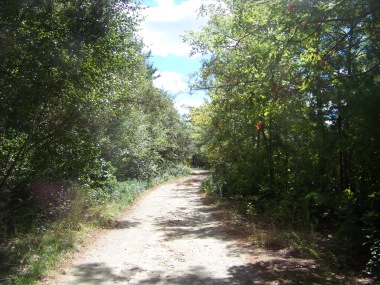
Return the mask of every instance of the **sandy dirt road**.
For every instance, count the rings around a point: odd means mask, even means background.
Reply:
[[[158,187],[139,198],[125,214],[117,222],[113,228],[98,236],[66,264],[40,283],[47,285],[70,285],[93,284],[99,285],[124,284],[141,285],[145,284],[192,285],[202,284],[209,285],[248,285],[259,284],[264,285],[317,284],[376,284],[368,279],[354,279],[337,276],[328,277],[318,270],[319,267],[315,260],[306,258],[291,248],[275,249],[257,247],[245,239],[242,228],[228,226],[220,221],[220,212],[217,205],[206,205],[200,191],[201,182],[208,176],[206,171],[193,171],[192,175]]]
[[[207,177],[207,173],[202,171],[194,171],[191,176],[163,185],[148,193],[138,200],[117,223],[116,227],[100,237],[88,248],[82,251],[71,266],[44,284],[183,284],[255,284],[252,280],[244,254],[236,242],[229,237],[210,213],[210,207],[203,204],[199,190],[202,180]]]

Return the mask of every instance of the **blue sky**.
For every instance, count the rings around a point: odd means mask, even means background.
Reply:
[[[147,47],[146,49],[152,51],[152,57],[150,60],[158,70],[160,76],[154,83],[156,87],[164,89],[168,91],[176,96],[175,103],[176,107],[181,114],[185,114],[187,111],[186,106],[199,106],[204,102],[205,92],[200,92],[189,96],[187,87],[188,75],[197,71],[201,65],[201,56],[189,57],[190,50],[190,46],[184,43],[180,36],[184,34],[186,30],[195,30],[206,23],[206,18],[198,18],[197,10],[206,0],[145,0],[144,5],[149,7],[143,12],[145,19],[141,26],[141,35]]]

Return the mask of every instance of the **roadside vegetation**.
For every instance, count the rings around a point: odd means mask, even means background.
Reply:
[[[380,278],[380,161],[379,156],[380,134],[380,3],[376,0],[330,0],[290,1],[282,0],[260,1],[223,0],[201,8],[199,13],[210,18],[202,31],[189,33],[183,38],[193,46],[193,52],[207,55],[198,76],[194,77],[193,88],[207,90],[210,102],[191,111],[188,122],[181,119],[174,107],[171,95],[153,86],[156,72],[143,48],[143,40],[137,36],[141,6],[139,2],[119,0],[2,0],[0,7],[0,284],[32,284],[66,252],[78,248],[84,235],[94,227],[112,227],[114,217],[142,191],[162,181],[188,173],[190,162],[214,168],[214,176],[203,185],[208,194],[238,202],[241,213],[269,228],[284,233],[278,243],[290,241],[314,257],[328,251],[335,267],[344,273],[354,270],[372,278]],[[317,239],[327,246],[327,251],[318,249]],[[265,239],[257,235],[252,237],[260,245]]]
[[[292,261],[293,265],[284,268],[284,276],[282,280],[302,282],[306,284],[376,284],[377,277],[363,272],[363,264],[366,260],[359,266],[349,265],[342,266],[341,260],[339,255],[341,247],[339,241],[333,238],[333,235],[323,231],[312,231],[295,226],[291,223],[278,224],[273,217],[277,216],[276,209],[268,209],[264,212],[252,213],[252,203],[247,202],[247,197],[241,196],[221,196],[214,187],[212,176],[201,185],[205,195],[205,202],[214,205],[216,217],[221,220],[227,233],[243,242],[250,247],[252,247],[253,251],[258,250],[257,256],[270,256],[275,259],[287,259]],[[279,272],[269,265],[265,269],[264,275],[271,276]],[[312,266],[303,264],[300,260],[307,260],[313,263]],[[301,275],[297,270],[303,270]]]
[[[115,180],[108,181],[102,188],[93,189],[77,186],[70,191],[75,192],[75,198],[71,200],[66,199],[60,206],[46,205],[42,209],[33,203],[26,205],[12,214],[11,218],[14,222],[15,232],[6,236],[3,232],[0,253],[1,264],[0,281],[4,284],[33,284],[39,280],[63,258],[74,251],[80,250],[82,243],[99,228],[112,228],[117,225],[117,216],[121,213],[142,193],[153,186],[190,173],[191,169],[186,166],[178,165],[170,168],[153,179],[149,180],[134,180],[119,182]]]
[[[377,0],[332,1],[328,0],[298,1],[275,0],[271,1],[222,1],[201,7],[200,14],[209,17],[208,23],[201,31],[189,33],[183,38],[193,46],[193,52],[207,55],[199,72],[193,83],[193,88],[207,91],[211,99],[205,105],[193,109],[190,118],[198,133],[200,155],[204,157],[215,171],[213,177],[205,185],[206,192],[238,201],[248,215],[278,229],[291,233],[303,232],[325,240],[335,264],[343,273],[354,269],[365,276],[379,278],[380,266],[380,183],[379,155],[380,135],[380,92],[380,6]],[[298,233],[290,235],[297,240]]]
[[[143,52],[144,43],[137,35],[140,21],[140,4],[134,1],[112,0],[89,1],[79,0],[36,0],[5,1],[0,2],[0,233],[0,284],[31,284],[56,262],[62,253],[79,246],[83,234],[97,226],[112,226],[114,216],[144,190],[158,183],[189,172],[187,165],[191,160],[190,126],[180,118],[174,106],[172,96],[152,85],[157,72],[149,61],[149,53]]]

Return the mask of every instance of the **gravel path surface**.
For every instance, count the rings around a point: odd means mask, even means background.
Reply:
[[[225,233],[218,222],[210,215],[210,207],[203,204],[199,190],[202,180],[207,177],[207,173],[202,171],[196,171],[190,176],[159,187],[140,198],[117,224],[115,228],[98,238],[90,247],[82,252],[72,263],[71,267],[63,271],[61,275],[46,284],[164,284],[219,284],[252,284],[249,266],[245,261],[244,254],[238,244]]]

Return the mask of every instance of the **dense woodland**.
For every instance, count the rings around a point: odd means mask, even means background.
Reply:
[[[202,7],[200,13],[209,17],[208,23],[200,32],[188,32],[184,39],[193,46],[193,54],[200,53],[206,55],[202,68],[193,83],[193,88],[206,90],[210,96],[209,102],[203,106],[192,110],[191,120],[198,130],[201,153],[215,169],[213,179],[205,186],[206,190],[225,197],[234,197],[246,203],[247,214],[264,218],[279,228],[300,230],[320,233],[336,245],[330,252],[339,266],[344,267],[356,265],[370,275],[379,274],[380,258],[380,162],[379,158],[380,134],[380,2],[376,0],[299,0],[295,1],[279,0],[264,1],[222,0],[214,4]]]
[[[153,87],[154,69],[149,62],[148,55],[142,52],[143,43],[136,35],[139,22],[139,6],[128,1],[116,0],[82,1],[40,1],[1,1],[0,28],[0,75],[0,114],[1,149],[0,162],[0,191],[3,201],[9,201],[37,181],[73,182],[93,186],[99,185],[112,175],[121,180],[132,178],[148,178],[155,175],[168,165],[185,160],[188,137],[184,125],[174,107],[170,95]]]
[[[177,165],[188,160],[190,143],[188,124],[181,120],[174,106],[171,95],[152,86],[157,72],[149,60],[149,53],[143,52],[143,42],[137,34],[141,20],[141,3],[122,0],[1,0],[0,5],[0,265],[0,273],[6,273],[15,266],[27,266],[31,256],[44,254],[23,250],[28,247],[43,248],[44,242],[38,239],[52,227],[46,224],[57,218],[64,207],[70,208],[76,196],[86,196],[82,211],[91,206],[105,203],[113,199],[122,202],[130,187],[145,188],[152,184],[154,178],[167,172],[182,171]],[[64,237],[47,247],[57,247],[66,242]],[[28,236],[29,240],[22,247],[19,241]],[[133,181],[133,185],[119,184],[125,181]],[[71,223],[63,227],[67,233],[71,227]],[[144,185],[135,181],[146,181]],[[35,260],[28,265],[38,264]],[[58,213],[55,205],[60,207]]]
[[[0,283],[31,284],[65,247],[75,247],[77,229],[84,228],[82,219],[103,218],[98,210],[87,210],[114,201],[124,204],[159,176],[184,171],[180,163],[196,160],[198,164],[209,165],[216,171],[205,187],[210,193],[241,200],[250,216],[264,218],[279,229],[304,231],[321,234],[337,246],[330,251],[338,265],[349,268],[354,265],[372,276],[379,274],[380,258],[380,162],[379,158],[380,134],[380,3],[376,0],[270,0],[223,0],[201,8],[200,13],[210,19],[200,32],[190,32],[183,38],[193,46],[193,52],[205,55],[202,67],[191,88],[206,90],[211,98],[204,106],[192,109],[189,122],[182,121],[173,105],[171,95],[154,87],[155,69],[149,61],[149,53],[143,52],[144,44],[137,34],[139,28],[141,3],[123,0],[1,0],[0,5]],[[199,149],[195,156],[193,146],[195,141]],[[58,217],[64,219],[57,225],[53,224]]]

